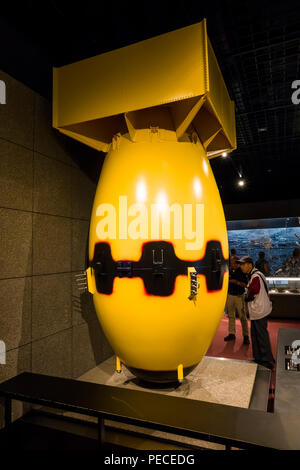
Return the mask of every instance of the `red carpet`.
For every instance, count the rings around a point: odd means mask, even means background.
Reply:
[[[210,347],[207,352],[207,356],[231,358],[236,359],[252,360],[253,358],[251,344],[248,346],[243,344],[243,339],[241,325],[239,319],[236,320],[236,341],[224,342],[224,337],[228,335],[228,320],[227,316],[224,316],[221,321],[220,325],[212,342]],[[268,329],[274,358],[276,359],[277,347],[277,337],[279,328],[292,328],[300,329],[300,321],[294,320],[286,320],[268,319]],[[250,321],[249,323],[249,333],[250,343],[251,343],[250,328]]]
[[[228,358],[232,359],[249,360],[253,360],[252,347],[251,348],[250,320],[249,322],[249,333],[250,345],[244,345],[242,331],[240,321],[238,318],[236,321],[236,341],[224,342],[224,338],[228,333],[228,320],[227,316],[224,316],[221,321],[220,325],[212,342],[211,345],[206,354],[207,356]],[[277,349],[277,337],[279,328],[300,329],[300,321],[294,320],[286,320],[268,319],[268,328],[271,344],[273,355],[276,361]],[[271,388],[274,388],[275,384],[275,379],[276,363],[271,378]]]

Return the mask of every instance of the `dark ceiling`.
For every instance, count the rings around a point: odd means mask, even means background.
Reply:
[[[208,24],[208,32],[226,82],[230,94],[236,105],[237,143],[239,148],[226,158],[215,158],[211,163],[224,203],[300,198],[300,107],[291,102],[292,82],[300,79],[300,1],[276,1],[256,0],[250,1],[210,0],[206,2],[182,0],[121,1],[117,0],[73,2],[57,1],[12,1],[1,4],[0,29],[1,52],[0,57],[0,68],[46,96],[51,97],[51,66],[59,66],[117,48],[200,21],[206,16]],[[247,184],[242,188],[236,185],[240,174]]]

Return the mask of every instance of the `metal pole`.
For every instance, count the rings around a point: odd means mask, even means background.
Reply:
[[[7,447],[10,447],[11,445],[11,432],[12,412],[12,402],[11,398],[5,397],[5,431],[7,442]]]
[[[99,448],[103,448],[105,439],[105,432],[104,423],[104,419],[99,416],[98,419],[98,446]]]

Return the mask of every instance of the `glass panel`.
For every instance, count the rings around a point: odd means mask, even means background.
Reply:
[[[232,221],[227,222],[229,245],[230,250],[234,248],[238,257],[248,255],[252,257],[258,268],[265,266],[264,259],[268,264],[270,271],[267,276],[271,292],[300,293],[300,217],[293,217],[289,218],[267,219],[259,219]],[[259,253],[264,252],[264,257]]]

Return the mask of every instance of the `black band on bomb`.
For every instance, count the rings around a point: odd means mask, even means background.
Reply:
[[[228,271],[228,261],[223,256],[221,245],[219,241],[212,240],[207,243],[205,255],[202,259],[194,261],[187,261],[179,259],[175,254],[174,247],[171,243],[164,241],[154,241],[143,244],[141,259],[138,261],[122,260],[118,261],[114,261],[111,254],[111,248],[108,242],[100,242],[95,245],[94,257],[89,265],[95,270],[96,285],[98,293],[111,294],[113,289],[113,282],[115,277],[129,277],[127,278],[139,277],[143,279],[144,285],[146,290],[149,295],[163,296],[168,296],[172,294],[174,290],[175,280],[177,275],[187,275],[187,267],[195,267],[197,273],[206,276],[207,291],[216,291],[222,289],[224,272]]]

